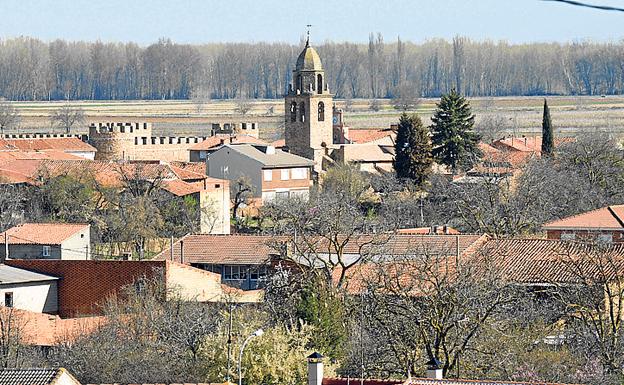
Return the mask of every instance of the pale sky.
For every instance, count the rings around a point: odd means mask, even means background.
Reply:
[[[597,41],[617,41],[624,38],[624,13],[595,10],[539,0],[340,0],[336,1],[322,0],[306,1],[292,0],[85,0],[0,0],[0,39],[22,36],[32,36],[48,41],[60,38],[70,40],[134,41],[145,46],[164,36],[180,43],[235,42],[282,42],[297,43],[304,33],[306,24],[312,24],[312,41],[318,43],[324,40],[366,42],[370,32],[381,32],[387,41],[400,37],[404,40],[419,42],[432,38],[450,38],[460,35],[479,40],[504,40],[514,43],[541,41],[577,41],[587,39]],[[593,3],[624,7],[624,0],[586,0]]]

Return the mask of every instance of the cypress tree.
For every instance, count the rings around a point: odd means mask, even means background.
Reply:
[[[419,186],[423,186],[426,182],[431,174],[433,161],[431,140],[427,128],[423,126],[422,122],[419,116],[415,114],[409,115],[403,113],[400,118],[395,145],[395,156],[393,164],[397,177],[411,179]]]
[[[480,135],[473,130],[475,117],[472,113],[468,101],[453,89],[450,93],[443,95],[432,118],[433,123],[430,127],[432,133],[433,155],[438,162],[448,166],[455,172],[459,170],[469,170],[483,156],[479,146]]]
[[[546,99],[544,99],[543,117],[542,126],[542,138],[541,151],[543,156],[548,157],[552,157],[554,153],[554,137],[552,124],[548,105]]]

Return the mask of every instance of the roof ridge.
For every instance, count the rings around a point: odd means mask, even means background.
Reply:
[[[607,209],[613,216],[620,225],[620,226],[624,228],[624,222],[615,212],[612,207],[619,206],[623,206],[621,205],[610,205],[606,207],[608,208]]]

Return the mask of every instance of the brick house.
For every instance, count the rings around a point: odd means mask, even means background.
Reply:
[[[254,190],[254,196],[259,204],[278,197],[286,197],[296,195],[308,196],[312,180],[312,169],[314,162],[303,157],[275,149],[273,146],[265,145],[239,144],[229,144],[222,146],[207,157],[206,162],[207,176],[235,181],[243,175],[249,178]]]
[[[8,249],[8,258],[15,259],[42,259],[83,260],[90,259],[90,224],[44,223],[25,223],[11,228],[0,234],[0,257],[3,261],[7,257],[6,253]]]
[[[135,284],[142,279],[161,279],[167,289],[175,289],[175,292],[185,298],[202,302],[218,302],[223,300],[226,296],[232,300],[242,302],[257,302],[256,292],[244,293],[221,285],[220,275],[169,261],[120,261],[104,260],[100,261],[44,260],[6,260],[7,265],[42,274],[58,277],[58,315],[64,318],[91,315],[101,315],[106,302],[110,296],[122,296],[124,288]]]
[[[603,242],[609,242],[617,243],[624,242],[624,205],[612,205],[576,215],[549,222],[543,225],[542,228],[546,233],[547,239],[568,240],[595,240]]]

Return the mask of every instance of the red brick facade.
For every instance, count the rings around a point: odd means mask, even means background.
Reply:
[[[95,261],[43,260],[7,260],[5,264],[12,266],[40,273],[59,277],[58,290],[59,316],[64,318],[91,315],[102,315],[102,307],[110,296],[119,295],[123,287],[132,284],[140,277],[153,277],[157,274],[165,274],[167,261]]]

